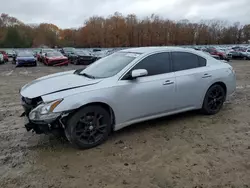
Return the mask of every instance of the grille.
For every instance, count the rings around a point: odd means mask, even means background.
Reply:
[[[30,63],[35,63],[35,60],[18,60],[18,63],[23,63],[30,64],[28,63],[32,64]]]
[[[33,109],[39,104],[40,104],[41,101],[42,103],[42,98],[40,97],[35,98],[31,99],[22,96],[21,98],[22,102],[22,105],[24,109],[26,115],[28,116],[28,115],[32,109]]]

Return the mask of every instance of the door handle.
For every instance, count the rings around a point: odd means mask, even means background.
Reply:
[[[164,85],[169,85],[174,84],[174,82],[170,80],[166,80],[163,84]]]
[[[207,73],[206,73],[201,77],[204,78],[208,78],[213,76]]]

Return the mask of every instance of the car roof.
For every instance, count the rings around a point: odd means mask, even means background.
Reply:
[[[119,52],[134,53],[139,53],[145,56],[145,55],[156,52],[160,52],[164,51],[169,52],[174,51],[185,52],[189,52],[200,56],[208,60],[214,60],[214,58],[210,55],[207,54],[202,51],[196,50],[192,48],[182,47],[139,47],[137,48],[130,48],[119,51]],[[216,63],[216,61],[209,61],[206,63],[211,64]]]
[[[138,53],[144,54],[151,53],[161,51],[181,51],[190,52],[194,52],[194,49],[181,47],[139,47],[137,48],[131,48],[122,50],[119,52]]]

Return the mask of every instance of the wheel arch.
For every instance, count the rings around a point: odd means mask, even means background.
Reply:
[[[202,106],[204,102],[206,94],[211,87],[218,84],[219,86],[220,84],[221,88],[222,86],[225,92],[225,95],[227,95],[227,89],[226,84],[222,81],[217,81],[213,83],[207,88],[208,89],[204,91],[206,92],[204,92],[202,100],[200,104]]]
[[[104,102],[91,102],[87,103],[74,110],[70,113],[72,115],[77,111],[81,109],[86,107],[87,106],[98,105],[104,108],[110,115],[112,126],[112,131],[114,130],[115,122],[116,118],[115,120],[115,115],[114,111],[111,106]]]
[[[226,95],[227,93],[227,87],[225,83],[221,81],[218,81],[214,83],[208,88],[210,88],[214,85],[220,85],[224,90]]]

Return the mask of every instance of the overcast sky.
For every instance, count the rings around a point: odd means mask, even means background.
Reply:
[[[224,19],[232,22],[239,21],[244,24],[249,23],[250,25],[250,0],[6,0],[0,0],[0,3],[5,6],[0,6],[0,13],[6,13],[17,18],[25,23],[39,23],[43,22],[52,23],[62,28],[78,27],[83,25],[84,21],[89,17],[94,15],[107,16],[117,11],[125,15],[131,13],[135,14],[141,18],[149,16],[153,13],[157,14],[163,17],[175,20],[184,19],[188,19],[192,21],[196,21],[202,19]]]

